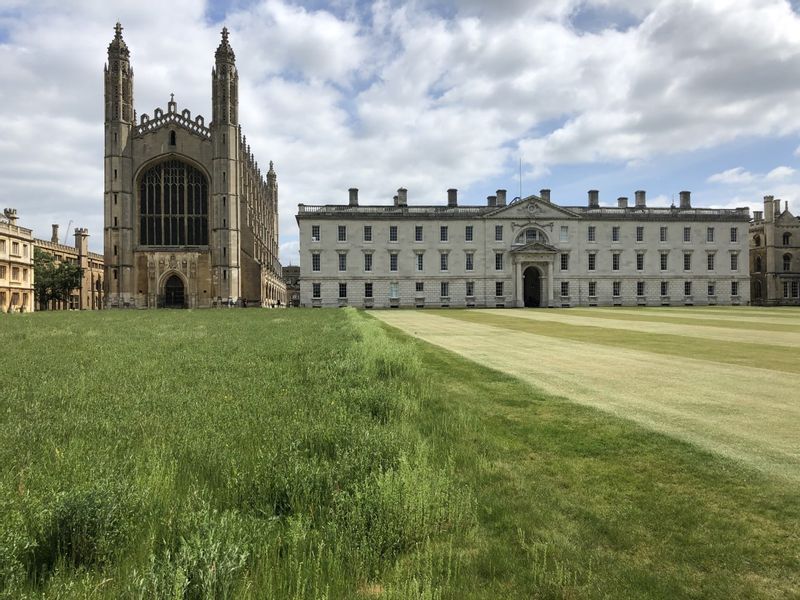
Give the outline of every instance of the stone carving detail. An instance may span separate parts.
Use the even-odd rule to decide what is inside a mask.
[[[177,268],[177,260],[174,254],[171,254],[169,260],[169,266],[172,270]]]

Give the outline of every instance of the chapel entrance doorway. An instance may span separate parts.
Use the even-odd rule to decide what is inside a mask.
[[[538,268],[534,267],[528,267],[523,274],[523,298],[525,307],[537,307],[541,306],[541,274]]]
[[[164,304],[165,308],[184,308],[185,304],[185,291],[182,279],[178,276],[173,274],[173,275],[169,277],[165,284],[165,300]]]

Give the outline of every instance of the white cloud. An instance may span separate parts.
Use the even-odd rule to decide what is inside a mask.
[[[719,183],[731,185],[735,185],[754,182],[755,176],[741,167],[736,167],[710,176],[707,181],[711,183]]]
[[[237,2],[226,17],[240,72],[241,122],[262,169],[272,158],[279,174],[282,260],[296,259],[295,215],[297,203],[346,202],[348,186],[358,186],[363,202],[388,202],[398,186],[409,187],[410,202],[443,201],[447,187],[469,188],[493,177],[507,177],[513,189],[516,169],[508,166],[522,153],[527,176],[539,177],[562,165],[609,162],[632,166],[654,157],[717,146],[736,139],[800,133],[800,89],[795,84],[800,62],[800,20],[785,0],[708,0],[692,3],[676,0],[556,0],[452,1],[444,11],[440,2],[335,2],[336,10],[304,8],[288,0]],[[52,221],[90,227],[95,250],[102,240],[102,69],[115,20],[122,20],[135,74],[135,100],[139,115],[164,105],[171,91],[180,105],[210,119],[210,73],[221,24],[209,24],[194,0],[122,2],[41,0],[34,3],[0,0],[0,6],[14,7],[0,21],[0,172],[7,204],[16,205],[24,222],[46,238]],[[710,176],[709,183],[740,186],[754,192],[774,186],[790,191],[797,174],[786,165],[762,175],[737,167]],[[629,26],[578,31],[572,18],[594,10],[630,15]],[[650,203],[667,203],[666,195]]]

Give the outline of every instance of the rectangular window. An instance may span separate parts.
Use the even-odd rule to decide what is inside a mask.
[[[561,253],[560,258],[560,270],[563,271],[567,271],[569,268],[569,253]]]
[[[23,282],[27,282],[28,280],[28,269],[26,268],[24,269],[23,270]]]
[[[669,282],[667,281],[661,281],[660,286],[660,290],[661,296],[668,296],[669,294]]]
[[[738,296],[739,292],[738,285],[739,287],[739,283],[740,282],[735,281],[731,282],[731,295],[734,296]]]
[[[620,227],[618,226],[613,226],[612,229],[612,242],[619,242],[620,240]]]
[[[6,266],[0,265],[0,279],[5,279],[6,277]],[[0,310],[2,307],[2,305],[0,305]]]
[[[339,271],[346,271],[347,269],[347,255],[344,253],[340,253],[338,256],[338,261]]]
[[[19,280],[19,273],[20,271],[18,267],[12,267],[11,272],[11,281],[18,282]]]
[[[449,297],[449,283],[447,282],[441,282],[440,285],[440,296],[444,298]]]
[[[738,242],[738,229],[735,227],[731,227],[730,230],[730,242],[734,243]]]
[[[364,287],[364,294],[365,298],[373,298],[373,284],[370,282],[365,282]]]
[[[447,271],[448,269],[448,253],[441,253],[440,256],[440,270],[443,271]]]
[[[321,284],[319,283],[312,283],[312,297],[315,298],[320,298],[321,296]]]
[[[0,240],[0,251],[1,253],[5,253],[6,251],[6,240]]]
[[[708,295],[710,296],[714,296],[715,294],[715,283],[713,282],[709,282],[707,287]]]
[[[474,295],[474,282],[472,281],[467,281],[466,284],[466,296],[469,297],[473,297]]]
[[[417,293],[423,293],[424,291],[424,282],[418,280],[415,284],[415,289]]]
[[[660,242],[666,242],[668,239],[668,230],[667,226],[661,226],[660,229]]]
[[[315,272],[319,272],[321,269],[321,263],[320,254],[318,253],[312,253],[312,271]]]
[[[684,263],[683,266],[684,271],[690,271],[691,269],[691,257],[692,257],[691,253],[686,252],[688,253],[684,253],[683,260]]]
[[[644,253],[640,252],[636,254],[636,266],[637,270],[641,271],[644,270],[644,257],[645,259]]]
[[[397,242],[398,240],[398,227],[395,225],[390,225],[389,230],[389,241],[392,242]]]
[[[782,285],[783,285],[783,297],[785,298],[789,298],[789,282],[785,281],[784,281]]]
[[[473,271],[474,267],[474,253],[468,251],[465,255],[465,270],[468,271]]]
[[[692,293],[692,282],[690,281],[685,281],[684,284],[684,295],[689,297]]]
[[[707,242],[714,242],[714,228],[712,227],[708,227],[707,230]]]
[[[612,284],[612,296],[615,297],[619,297],[621,294],[621,282],[615,280]]]
[[[709,271],[713,271],[715,267],[715,255],[713,254],[708,254],[707,257],[707,266]]]
[[[316,242],[320,241],[320,226],[318,225],[312,225],[311,230],[311,241]]]
[[[346,298],[347,296],[347,284],[345,283],[339,283],[338,288],[339,286],[339,298]]]
[[[423,253],[419,253],[417,254],[416,255],[416,270],[421,272],[424,268],[424,255]]]
[[[366,242],[372,242],[372,226],[368,225],[365,225],[363,229],[363,241]]]
[[[644,240],[644,227],[642,226],[637,226],[636,229],[636,241],[639,242],[643,242]]]
[[[690,242],[691,240],[691,228],[689,227],[684,227],[683,232],[683,241],[686,242]]]
[[[502,241],[503,239],[503,226],[501,225],[496,225],[495,228],[495,241]]]
[[[792,293],[792,297],[796,297],[794,298],[800,297],[800,282],[796,281],[792,281],[791,283]]]
[[[497,252],[499,253],[495,253],[495,268],[498,272],[503,270],[503,253]]]
[[[448,240],[448,226],[440,226],[440,242],[447,242]]]
[[[390,282],[389,287],[389,298],[391,299],[395,299],[395,300],[399,298],[399,286],[397,282]]]
[[[19,256],[19,243],[17,242],[12,242],[11,247],[11,254],[15,256]]]
[[[561,282],[560,286],[561,288],[561,296],[564,297],[568,297],[569,295],[569,282]]]
[[[465,228],[465,241],[468,242],[472,242],[473,240],[473,233],[474,235],[473,226],[471,225],[466,225]]]
[[[422,242],[423,240],[423,227],[419,225],[415,226],[415,241],[418,242]]]
[[[612,270],[615,271],[619,271],[620,269],[620,254],[615,252],[616,253],[612,253]]]
[[[588,294],[590,298],[595,298],[597,295],[596,290],[597,286],[597,282],[591,280],[588,284]]]
[[[589,226],[587,232],[587,240],[590,242],[595,242],[596,240],[596,227],[594,226]]]
[[[347,240],[347,235],[346,226],[344,225],[339,225],[338,228],[338,240],[339,242],[343,242]]]
[[[568,226],[561,226],[560,229],[560,241],[563,242],[568,242],[569,240],[569,233]]]
[[[637,296],[641,297],[646,295],[645,294],[645,282],[643,281],[637,281]]]
[[[665,252],[660,254],[660,268],[663,272],[664,271],[668,270],[668,253]]]
[[[596,268],[596,253],[593,252],[588,254],[588,270],[593,272]]]
[[[396,253],[390,253],[390,271],[395,272],[398,270],[398,254]]]
[[[496,296],[503,296],[504,294],[504,282],[500,281],[499,281],[497,282],[496,283],[496,288],[495,290]]]
[[[371,272],[372,270],[373,257],[372,254],[364,254],[364,270],[367,272]]]

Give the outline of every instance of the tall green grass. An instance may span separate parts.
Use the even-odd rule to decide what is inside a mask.
[[[379,324],[352,311],[295,313],[249,311],[35,314],[0,322],[5,382],[0,408],[0,588],[6,597],[248,598],[438,598],[459,566],[452,550],[455,538],[474,526],[475,508],[467,489],[454,483],[451,462],[432,457],[414,422],[430,385],[412,346],[391,341]]]

